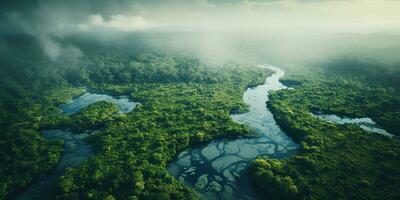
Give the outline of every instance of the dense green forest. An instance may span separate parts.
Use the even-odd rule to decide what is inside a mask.
[[[301,145],[299,152],[292,157],[282,160],[259,158],[251,164],[249,171],[253,184],[263,193],[280,199],[399,199],[400,175],[400,141],[396,138],[391,138],[362,130],[357,126],[348,124],[344,125],[334,124],[322,120],[315,117],[310,113],[320,111],[324,113],[355,117],[369,117],[392,134],[400,136],[400,102],[398,78],[400,74],[398,68],[347,58],[328,63],[324,63],[323,67],[298,70],[294,69],[288,71],[288,75],[282,82],[294,88],[289,90],[283,90],[270,94],[268,105],[279,125],[292,138]]]
[[[37,180],[40,175],[47,174],[57,165],[63,150],[63,141],[49,141],[42,136],[42,130],[57,129],[69,130],[75,133],[96,131],[87,139],[96,154],[80,165],[69,169],[58,179],[53,182],[54,198],[61,199],[195,199],[199,196],[190,188],[178,181],[167,172],[166,165],[179,152],[189,147],[221,137],[235,138],[254,135],[248,127],[233,122],[229,114],[247,111],[241,96],[246,88],[263,83],[272,72],[261,68],[230,64],[214,66],[205,64],[190,56],[156,49],[85,45],[81,43],[83,55],[77,59],[63,58],[53,61],[34,51],[24,51],[19,54],[10,53],[1,63],[0,80],[0,135],[0,199],[10,199]],[[252,184],[260,194],[280,199],[379,199],[383,196],[387,199],[400,199],[397,190],[400,186],[400,141],[396,138],[390,138],[374,133],[367,132],[354,125],[339,125],[323,121],[310,114],[317,111],[351,117],[370,117],[386,130],[395,135],[400,135],[400,122],[399,70],[394,65],[386,65],[353,58],[346,58],[306,68],[286,68],[287,76],[281,81],[292,88],[271,93],[268,105],[280,127],[301,147],[294,156],[281,160],[264,157],[256,159],[248,169]],[[72,115],[63,115],[58,106],[88,90],[115,96],[126,95],[130,100],[141,103],[131,112],[126,114],[119,113],[116,105],[103,101],[92,104]]]
[[[95,152],[94,156],[78,167],[69,169],[61,178],[54,183],[58,199],[187,199],[197,197],[192,190],[185,186],[167,173],[166,164],[175,154],[191,145],[207,141],[217,137],[237,137],[253,133],[247,127],[234,123],[230,117],[230,113],[241,112],[247,109],[241,98],[245,88],[262,83],[271,72],[265,69],[244,67],[236,65],[222,66],[211,66],[200,63],[197,59],[176,54],[169,55],[160,51],[122,48],[105,50],[97,47],[85,49],[85,55],[77,61],[62,60],[53,62],[32,52],[12,57],[2,62],[1,79],[0,118],[2,124],[0,142],[0,161],[3,165],[0,169],[0,199],[9,198],[36,180],[40,174],[47,173],[55,166],[62,152],[62,142],[50,142],[41,135],[42,130],[54,128],[67,129],[78,133],[84,131],[96,130],[96,134],[88,139]],[[105,102],[95,103],[70,116],[63,115],[57,107],[61,104],[83,92],[83,87],[97,92],[118,95],[127,95],[133,100],[141,103],[134,111],[127,114],[116,114],[117,110],[115,105]],[[26,59],[17,59],[24,55]]]
[[[400,200],[400,0],[38,0],[6,0],[0,2],[0,200],[252,200],[261,199],[286,200]]]

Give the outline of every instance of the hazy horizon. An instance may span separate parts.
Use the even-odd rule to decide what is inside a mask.
[[[147,1],[136,0],[132,1],[123,0],[110,2],[106,1],[42,1],[38,0],[27,3],[20,1],[6,2],[2,8],[1,34],[24,34],[32,37],[41,46],[42,52],[52,60],[55,60],[65,52],[74,55],[81,55],[80,49],[67,39],[73,37],[88,36],[104,43],[113,43],[117,40],[133,38],[141,44],[189,52],[206,62],[221,63],[232,60],[248,62],[269,61],[277,63],[284,61],[288,64],[300,64],[343,54],[358,54],[368,50],[400,49],[400,9],[400,1],[382,0],[373,1],[359,0],[277,0],[266,1],[258,0],[251,1],[231,0],[159,1],[155,0]]]

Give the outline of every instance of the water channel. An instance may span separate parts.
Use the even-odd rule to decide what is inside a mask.
[[[280,83],[279,79],[284,76],[284,70],[267,65],[262,65],[261,67],[272,69],[276,72],[267,78],[264,84],[246,90],[243,96],[244,102],[249,105],[249,112],[231,115],[232,118],[235,122],[247,125],[256,130],[259,136],[254,138],[245,138],[233,140],[223,139],[216,139],[207,144],[187,149],[179,154],[173,161],[169,163],[167,170],[176,178],[194,188],[198,192],[202,199],[252,199],[256,198],[255,194],[252,190],[244,170],[248,164],[258,156],[266,156],[276,158],[284,158],[293,154],[298,147],[279,127],[275,121],[272,114],[267,108],[266,103],[268,100],[268,92],[287,88]]]

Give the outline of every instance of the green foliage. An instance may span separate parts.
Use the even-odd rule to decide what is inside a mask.
[[[360,81],[369,86],[376,87],[383,87],[389,90],[394,90],[398,94],[400,94],[400,70],[399,65],[400,63],[394,64],[390,62],[386,62],[382,59],[373,60],[369,59],[364,59],[352,57],[343,57],[345,58],[335,59],[321,65],[323,72],[329,75],[337,75],[345,77],[347,79],[356,80]]]
[[[252,133],[249,129],[232,121],[229,110],[242,103],[241,96],[245,89],[245,85],[239,85],[228,82],[219,84],[184,84],[180,83],[172,84],[142,84],[120,85],[108,85],[102,89],[108,92],[122,92],[117,94],[130,94],[133,99],[140,102],[142,106],[127,115],[119,115],[102,130],[92,137],[90,141],[96,152],[96,156],[77,168],[66,173],[61,179],[59,198],[66,199],[73,195],[78,194],[81,199],[101,199],[111,194],[117,199],[123,199],[127,197],[134,196],[140,199],[187,199],[196,198],[195,194],[189,189],[170,176],[166,170],[166,165],[176,153],[188,147],[192,144],[208,141],[217,137],[234,137]],[[136,179],[137,175],[130,172],[140,172],[142,179]],[[92,197],[88,193],[97,195]],[[127,186],[135,186],[135,189]]]
[[[200,143],[204,141],[205,135],[203,132],[197,132],[199,133],[195,133],[191,140],[192,141],[194,142],[192,143]]]
[[[1,181],[0,186],[0,199],[4,199],[7,194],[15,189],[24,187],[37,177],[39,173],[50,171],[57,163],[62,151],[62,143],[58,142],[50,142],[41,137],[40,133],[34,130],[13,126],[2,130],[0,141],[0,161],[1,165],[0,170]]]
[[[56,128],[69,129],[78,132],[89,130],[100,130],[88,140],[95,151],[95,155],[80,166],[68,169],[56,185],[57,199],[192,199],[197,197],[193,191],[168,174],[165,168],[167,163],[178,152],[196,143],[205,142],[217,137],[233,137],[249,134],[250,130],[244,126],[234,123],[229,114],[247,109],[241,98],[246,87],[263,83],[270,71],[259,68],[249,68],[236,65],[226,66],[206,66],[193,58],[150,51],[123,49],[99,49],[87,50],[83,58],[73,63],[66,61],[51,62],[34,56],[23,59],[15,59],[6,64],[2,63],[0,93],[0,123],[6,127],[14,127],[16,129],[2,128],[0,140],[0,160],[3,166],[0,167],[0,199],[28,185],[40,174],[50,170],[57,162],[61,153],[61,143],[49,142],[40,135],[40,130]],[[128,95],[132,99],[141,103],[132,113],[118,115],[116,106],[107,102],[98,102],[83,109],[78,113],[69,116],[63,115],[57,107],[62,103],[82,93],[84,89],[76,86],[84,86],[101,93],[120,95]]]
[[[112,103],[104,101],[100,101],[92,104],[84,108],[79,112],[70,116],[63,118],[57,126],[65,129],[69,129],[75,132],[81,132],[87,130],[95,130],[100,129],[106,125],[106,123],[112,120],[116,113],[118,113],[118,106]]]
[[[44,129],[53,128],[70,129],[77,132],[88,130],[100,130],[88,139],[96,154],[80,166],[68,169],[55,186],[58,199],[192,199],[197,197],[193,191],[168,174],[165,167],[175,154],[191,145],[209,141],[217,137],[235,137],[252,133],[249,129],[232,121],[229,114],[245,112],[247,108],[241,98],[246,87],[263,83],[269,71],[257,68],[247,68],[235,65],[225,66],[208,66],[191,57],[144,50],[101,48],[84,48],[85,56],[75,62],[66,60],[51,62],[34,54],[1,61],[0,66],[0,200],[25,187],[41,174],[51,170],[56,164],[61,155],[62,143],[46,141],[39,132]],[[361,62],[352,62],[353,68],[346,62],[329,65],[319,73],[291,73],[283,82],[296,89],[281,91],[271,94],[268,105],[280,126],[296,141],[301,145],[300,151],[293,157],[283,160],[256,159],[249,168],[250,179],[262,191],[278,199],[382,199],[400,199],[397,190],[400,186],[400,145],[398,140],[367,132],[353,125],[338,125],[321,121],[309,114],[312,110],[357,117],[368,116],[393,134],[399,134],[400,102],[398,95],[398,74],[395,68],[380,70]],[[57,107],[67,100],[82,93],[84,89],[76,86],[84,86],[99,92],[120,95],[128,95],[132,99],[141,103],[132,113],[118,115],[116,106],[106,102],[98,102],[71,116],[64,116]]]
[[[8,194],[25,187],[39,176],[40,173],[49,172],[57,163],[62,151],[63,143],[55,142],[50,142],[45,139],[39,131],[43,127],[56,124],[61,117],[59,113],[58,105],[68,99],[82,92],[82,88],[67,88],[60,85],[58,89],[49,88],[41,91],[29,90],[22,90],[22,94],[17,97],[12,97],[5,90],[0,90],[0,164],[0,178],[1,182],[0,191],[0,199],[3,199]],[[7,87],[6,84],[1,86]]]
[[[399,199],[400,174],[400,140],[365,131],[355,125],[342,125],[326,122],[313,116],[310,112],[321,111],[328,114],[335,114],[353,117],[369,117],[393,134],[400,135],[400,104],[399,97],[391,90],[377,86],[373,87],[355,79],[349,79],[344,76],[328,76],[316,73],[298,73],[294,76],[289,75],[288,79],[292,79],[302,83],[295,86],[293,90],[283,90],[270,94],[268,105],[279,125],[293,139],[300,144],[301,148],[295,156],[282,160],[270,160],[260,159],[253,162],[250,167],[249,174],[253,183],[261,191],[278,199]]]
[[[155,83],[222,83],[227,81],[239,83],[243,82],[250,81],[249,85],[255,85],[258,83],[248,74],[241,73],[242,69],[236,65],[232,70],[232,64],[224,66],[211,66],[201,63],[198,59],[188,56],[180,55],[158,51],[158,52],[140,49],[140,50],[119,48],[114,49],[108,48],[105,49],[100,48],[96,49],[91,49],[83,59],[74,67],[67,68],[64,72],[69,83],[90,86],[104,84]],[[261,71],[256,69],[247,69],[254,72]],[[226,69],[231,72],[226,73]]]
[[[290,176],[284,176],[282,173],[282,165],[281,161],[277,160],[272,160],[256,159],[251,165],[248,170],[253,172],[251,177],[253,181],[259,187],[259,189],[275,198],[279,198],[283,197],[292,199],[298,197],[298,189],[293,180]]]

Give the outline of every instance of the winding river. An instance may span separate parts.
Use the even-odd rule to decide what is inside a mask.
[[[247,125],[256,130],[259,136],[252,138],[243,138],[234,140],[222,139],[216,139],[207,144],[190,148],[178,154],[174,160],[168,164],[167,169],[171,175],[195,189],[202,199],[253,199],[257,198],[251,187],[244,169],[253,160],[259,156],[264,156],[276,158],[285,158],[295,153],[298,146],[280,129],[266,105],[268,98],[268,92],[287,88],[278,80],[285,75],[283,70],[267,65],[260,65],[260,67],[272,69],[276,73],[266,78],[265,84],[252,88],[248,88],[243,95],[244,102],[249,105],[249,112],[241,114],[230,115],[235,122]],[[32,185],[18,195],[14,199],[51,199],[51,182],[63,174],[68,167],[75,167],[87,159],[93,154],[92,150],[85,140],[91,133],[82,133],[78,134],[63,130],[48,130],[43,132],[44,137],[50,140],[64,140],[64,151],[58,164],[50,175],[44,175]],[[119,106],[119,113],[127,113],[133,110],[138,103],[132,102],[125,96],[115,98],[108,95],[87,92],[60,107],[64,114],[69,115],[79,112],[82,108],[99,101],[109,101]],[[348,123],[358,124],[362,129],[392,137],[392,135],[380,128],[369,118],[357,118],[353,119],[320,113],[312,114],[321,119],[335,123],[343,124]]]
[[[253,88],[248,88],[245,92],[243,98],[244,102],[250,106],[247,113],[231,115],[232,119],[238,123],[245,124],[254,129],[259,135],[259,137],[238,139],[234,140],[220,139],[216,139],[205,145],[194,147],[182,152],[169,164],[167,169],[169,173],[181,181],[195,188],[202,199],[252,199],[256,198],[255,194],[252,190],[247,176],[244,170],[248,164],[258,156],[265,156],[277,158],[284,158],[293,154],[298,147],[279,127],[275,121],[272,114],[267,108],[266,103],[268,100],[268,92],[287,88],[278,81],[284,74],[284,70],[267,65],[262,65],[261,67],[272,69],[276,72],[267,78],[264,84]]]
[[[67,168],[77,166],[87,159],[94,153],[85,140],[91,133],[73,133],[63,130],[48,130],[43,132],[43,136],[50,140],[64,140],[64,151],[57,165],[50,175],[44,175],[36,182],[21,193],[17,195],[15,199],[20,200],[36,200],[51,199],[52,186],[51,182],[62,175]],[[138,103],[132,102],[125,96],[120,96],[118,99],[108,95],[86,92],[78,97],[73,99],[65,104],[61,105],[60,108],[64,114],[69,115],[79,112],[82,108],[99,101],[108,101],[117,105],[119,109],[119,113],[127,113],[133,110]]]

